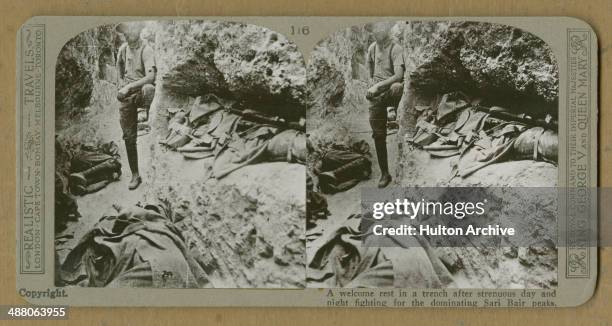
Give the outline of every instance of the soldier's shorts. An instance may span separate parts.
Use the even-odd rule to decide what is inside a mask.
[[[120,101],[120,123],[123,133],[123,138],[126,143],[135,143],[137,138],[138,117],[137,108],[144,108],[149,109],[155,93],[155,86],[151,84],[147,84],[142,87],[140,91],[128,96],[124,101]]]
[[[369,111],[369,122],[372,129],[372,137],[375,139],[385,139],[387,135],[387,106],[397,106],[403,93],[403,83],[395,83],[391,85],[390,89],[382,93],[376,97],[369,100],[370,104]]]

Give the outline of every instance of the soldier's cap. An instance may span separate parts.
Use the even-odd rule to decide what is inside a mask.
[[[140,22],[123,22],[118,24],[117,24],[115,28],[116,31],[122,34],[124,34],[127,32],[132,32],[139,33],[143,30],[145,26],[144,23]]]

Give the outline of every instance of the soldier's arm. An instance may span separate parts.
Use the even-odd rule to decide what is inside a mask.
[[[373,58],[373,45],[372,45],[368,48],[367,55],[367,67],[370,80],[371,79],[374,77],[374,63],[375,65]]]
[[[116,69],[118,73],[117,76],[117,85],[121,85],[124,78],[124,68],[123,56],[122,54],[125,49],[125,44],[119,48],[119,49],[116,61]]]
[[[381,91],[389,89],[390,86],[395,83],[403,81],[404,75],[405,70],[403,65],[394,65],[394,74],[393,76],[378,83],[378,87]]]
[[[404,78],[405,68],[405,63],[403,50],[401,46],[395,45],[392,50],[392,59],[393,63],[394,75],[382,81],[377,84],[379,90],[384,91],[390,88],[391,85],[398,82],[402,82]]]
[[[128,93],[132,93],[136,91],[141,89],[144,85],[148,84],[152,84],[155,82],[156,74],[156,66],[155,57],[152,49],[147,46],[143,51],[142,58],[144,63],[145,71],[146,73],[144,77],[129,84],[125,86],[129,89]]]
[[[154,83],[156,76],[156,72],[154,71],[147,71],[147,74],[142,78],[141,79],[128,84],[128,85],[124,86],[129,90],[128,93],[132,93],[140,89],[145,85]]]

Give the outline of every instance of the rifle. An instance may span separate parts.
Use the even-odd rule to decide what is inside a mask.
[[[301,117],[299,122],[288,121],[283,118],[276,116],[271,117],[260,113],[254,110],[250,109],[241,110],[229,108],[228,109],[229,112],[240,116],[247,120],[258,123],[266,124],[270,125],[284,129],[292,129],[304,132],[306,132],[305,119]]]
[[[535,119],[525,113],[517,114],[511,113],[503,108],[495,106],[489,108],[476,105],[474,109],[490,114],[490,116],[504,120],[508,120],[522,123],[529,126],[536,126],[543,127],[547,129],[558,130],[558,124],[556,120],[553,120],[552,116],[548,115],[543,119]]]

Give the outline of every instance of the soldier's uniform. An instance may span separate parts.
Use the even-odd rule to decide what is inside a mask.
[[[124,98],[120,98],[120,123],[123,133],[123,137],[125,144],[128,162],[133,175],[138,176],[135,183],[130,185],[130,189],[136,188],[140,182],[140,178],[138,172],[137,137],[138,133],[138,109],[144,109],[148,115],[148,111],[154,96],[155,88],[154,84],[145,84],[139,89],[134,90]],[[146,77],[148,73],[156,73],[156,63],[153,49],[141,39],[138,48],[131,48],[126,42],[120,47],[117,58],[117,69],[120,77],[123,83],[119,88]]]
[[[145,42],[141,40],[139,48],[131,49],[126,42],[119,49],[117,60],[117,68],[120,76],[124,83],[122,86],[144,78],[148,72],[156,72],[156,63],[154,53],[151,47]],[[138,112],[138,108],[144,108],[148,111],[154,96],[155,88],[154,84],[146,84],[139,90],[127,96],[124,100],[120,101],[120,122],[123,132],[123,138],[126,143],[136,142],[137,132]]]
[[[375,41],[368,47],[367,57],[368,63],[373,69],[372,77],[374,84],[394,76],[395,66],[401,66],[405,67],[405,62],[402,47],[395,43],[390,42],[386,48],[380,49]],[[372,98],[368,98],[370,103],[369,112],[369,120],[373,133],[373,139],[386,139],[387,133],[387,106],[397,107],[403,92],[403,82],[399,82],[391,85],[389,89]]]
[[[385,187],[391,182],[391,178],[389,174],[386,142],[387,132],[387,122],[388,116],[387,107],[392,107],[396,108],[401,98],[403,91],[403,81],[394,83],[387,89],[380,93],[372,96],[366,96],[370,103],[369,112],[369,120],[372,131],[376,153],[381,173],[381,179],[378,185],[380,187]],[[382,48],[375,42],[369,46],[367,56],[367,62],[371,75],[372,80],[375,84],[395,76],[395,72],[396,68],[401,68],[403,72],[405,68],[405,62],[402,47],[392,42]]]

